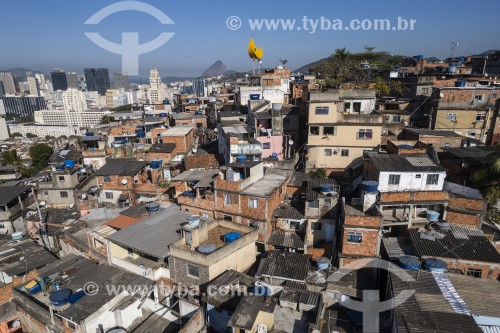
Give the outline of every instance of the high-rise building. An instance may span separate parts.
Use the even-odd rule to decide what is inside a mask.
[[[29,95],[34,96],[39,96],[39,89],[38,87],[36,78],[31,76],[27,78],[28,89],[29,91]]]
[[[33,116],[35,111],[47,109],[47,105],[45,99],[42,97],[27,97],[15,96],[7,97],[9,96],[0,97],[3,102],[4,107],[6,115],[29,116]]]
[[[84,71],[86,82],[87,87],[87,91],[97,91],[101,96],[105,96],[106,90],[110,88],[110,82],[109,73],[107,68],[85,68]]]
[[[150,80],[150,86],[147,93],[148,96],[147,96],[150,103],[158,103],[163,101],[166,97],[165,88],[162,83],[161,78],[157,69],[153,67],[150,71],[149,82]]]
[[[45,80],[45,78],[44,74],[40,74],[35,74],[35,77],[38,88],[39,96],[48,96],[50,92],[47,84]]]
[[[6,96],[5,95],[5,91],[4,86],[2,81],[0,81],[0,97]]]
[[[78,90],[83,91],[81,92],[85,92],[87,91],[87,87],[86,80],[84,75],[78,75]]]
[[[62,97],[63,107],[66,112],[82,112],[87,110],[87,105],[86,100],[85,93],[81,92],[74,88],[69,88],[63,92]]]
[[[54,91],[61,90],[65,90],[68,88],[68,84],[66,74],[63,69],[59,68],[56,68],[51,72],[51,76],[53,89]]]
[[[10,72],[0,72],[0,80],[3,84],[5,94],[15,94],[16,92],[16,90],[13,76],[12,75]]]
[[[66,76],[68,88],[71,88],[78,89],[78,77],[77,73],[73,72],[69,72],[65,74],[67,75]]]
[[[113,74],[113,89],[123,89],[126,91],[130,90],[129,89],[129,84],[128,77],[127,73],[115,72]]]
[[[201,78],[198,78],[193,80],[193,90],[195,94],[199,97],[206,97],[208,94],[208,89],[207,82],[205,79]]]

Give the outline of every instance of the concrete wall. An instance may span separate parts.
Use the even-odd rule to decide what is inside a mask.
[[[394,192],[417,191],[441,191],[443,188],[444,180],[447,174],[443,172],[440,173],[436,172],[380,172],[379,178],[376,179],[379,183],[378,191],[383,192]],[[428,174],[439,174],[438,185],[427,185],[426,183]],[[389,175],[400,175],[400,181],[398,185],[389,185]],[[420,178],[416,177],[420,174]]]

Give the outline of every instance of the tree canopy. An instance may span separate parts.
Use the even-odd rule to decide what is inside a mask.
[[[54,151],[53,148],[46,144],[42,143],[31,146],[29,151],[32,162],[32,166],[34,170],[39,171],[43,170],[47,166]]]

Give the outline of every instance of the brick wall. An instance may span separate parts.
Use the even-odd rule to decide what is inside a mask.
[[[202,266],[198,264],[192,264],[194,266],[198,267],[199,273],[199,278],[190,277],[187,273],[188,264],[190,264],[188,261],[179,258],[173,257],[169,257],[169,268],[172,274],[173,279],[176,283],[181,284],[184,286],[198,286],[203,284],[209,281],[209,268]]]
[[[342,250],[342,255],[359,256],[364,256],[368,257],[373,256],[377,256],[379,252],[379,230],[375,229],[371,230],[367,229],[350,228],[346,226],[343,231]],[[347,242],[347,232],[362,232],[363,234],[361,243],[353,243]]]
[[[196,333],[201,332],[205,325],[203,313],[204,313],[202,309],[199,309],[189,320],[179,332],[180,333]]]
[[[410,203],[413,202],[436,201],[444,201],[448,200],[448,192],[444,191],[420,191],[416,192],[388,192],[380,193],[380,203],[401,202],[406,202]]]
[[[176,156],[177,152],[177,150],[175,147],[174,150],[170,153],[154,153],[148,152],[146,155],[146,159],[150,161],[157,159],[161,159],[163,162],[163,164],[167,164],[171,162],[172,157]]]
[[[467,274],[467,269],[478,269],[482,270],[481,279],[489,279],[498,280],[500,275],[500,266],[491,264],[477,262],[477,263],[464,262],[460,261],[457,262],[451,259],[447,258],[439,258],[448,263],[448,269],[458,269],[462,270],[464,274]]]
[[[13,297],[13,293],[12,291],[13,287],[17,286],[21,284],[25,281],[29,281],[35,279],[39,279],[39,276],[36,270],[32,270],[34,271],[29,271],[25,278],[22,276],[17,277],[13,278],[12,283],[5,285],[1,286],[0,289],[0,304],[6,303],[6,302],[10,301]]]
[[[485,206],[485,201],[481,199],[476,199],[460,197],[452,195],[451,195],[449,199],[449,206],[459,208],[472,210],[480,212],[482,211],[484,206]]]
[[[481,224],[481,215],[479,214],[474,215],[462,213],[460,212],[451,211],[447,211],[446,218],[451,223],[460,225],[471,226],[479,228]]]
[[[184,161],[184,163],[186,170],[195,169],[215,169],[219,167],[219,164],[216,155],[210,154],[205,154],[201,155],[197,155],[185,156]]]
[[[377,216],[370,216],[350,215],[346,215],[344,224],[347,226],[369,227],[375,227],[377,228],[381,226],[382,218]]]

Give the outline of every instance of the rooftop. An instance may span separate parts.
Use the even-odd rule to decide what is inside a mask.
[[[170,153],[175,149],[176,145],[175,143],[155,143],[149,148],[148,153]]]
[[[301,172],[294,172],[291,177],[288,183],[288,186],[297,187],[304,187],[308,185],[305,183],[311,179],[311,177],[309,174]]]
[[[42,267],[58,260],[57,257],[40,245],[30,240],[26,240],[20,242],[12,243],[8,243],[0,247],[0,271],[5,273],[8,276],[17,276],[24,275],[28,271]]]
[[[189,170],[182,173],[172,178],[172,181],[186,181],[196,183],[193,187],[195,188],[200,187],[213,187],[213,181],[215,177],[219,174],[219,171],[215,169],[202,170],[198,170],[192,169],[194,170]]]
[[[127,159],[109,159],[104,166],[99,169],[95,174],[97,176],[132,176],[136,175],[139,171],[147,165],[147,162],[143,161],[138,161]]]
[[[62,150],[54,152],[50,159],[50,164],[56,164],[64,162],[66,160],[73,160],[77,161],[81,159],[82,157],[82,151],[73,149],[69,149],[71,150]]]
[[[429,136],[448,137],[462,137],[462,136],[452,131],[440,130],[433,130],[417,128],[407,128],[404,130],[415,135],[422,136]]]
[[[274,246],[298,249],[304,249],[304,243],[302,237],[294,231],[287,231],[279,229],[275,229],[272,233],[267,243]]]
[[[241,191],[242,195],[243,194],[260,197],[266,197],[269,195],[285,182],[289,177],[289,171],[285,170],[274,169],[267,172],[263,177]]]
[[[437,237],[433,237],[424,229],[409,229],[409,235],[416,254],[421,257],[428,257],[449,258],[453,259],[494,263],[500,264],[500,255],[481,230],[473,228],[460,227],[452,224],[450,230],[445,232],[439,231],[432,231],[438,233]]]
[[[136,218],[139,218],[143,216],[148,215],[148,212],[146,208],[146,204],[144,203],[140,203],[140,204],[130,207],[120,212],[120,215],[123,215]]]
[[[193,126],[185,125],[178,125],[168,129],[162,133],[161,132],[161,136],[185,136],[189,134],[194,128]]]
[[[444,151],[453,155],[459,158],[474,158],[472,159],[481,158],[486,158],[490,156],[495,154],[495,151],[493,147],[450,147],[448,148],[443,148]]]
[[[296,203],[290,204],[283,204],[274,211],[274,217],[278,218],[295,219],[297,220],[304,219],[304,215],[303,210],[304,212],[303,202],[301,201]],[[302,207],[298,206],[301,205]]]
[[[259,312],[273,313],[276,306],[276,300],[273,298],[267,298],[267,299],[263,296],[247,296],[249,295],[243,297],[238,305],[234,311],[232,316],[228,323],[228,326],[240,328],[246,330],[251,330],[254,323],[258,316]]]
[[[0,205],[6,205],[10,202],[18,197],[25,192],[30,190],[32,186],[0,186]]]
[[[141,218],[130,217],[130,216],[119,214],[121,215],[119,215],[113,219],[110,220],[105,224],[116,229],[120,230],[125,228],[140,221]]]
[[[385,154],[368,154],[369,160],[378,171],[385,172],[438,172],[445,173],[446,169],[438,165],[426,155],[407,155]]]
[[[311,178],[311,179],[307,181],[306,201],[313,201],[317,199],[320,193],[320,184],[329,184],[333,186],[337,185],[334,179],[324,178]]]
[[[229,269],[224,272],[207,284],[207,290],[211,289],[214,290],[221,290],[222,287],[233,288],[245,287],[248,288],[252,287],[257,279],[245,274]],[[208,303],[217,307],[225,307],[233,310],[237,305],[241,297],[235,293],[214,293],[210,292],[208,293],[204,293],[202,297]]]
[[[170,245],[181,239],[180,227],[189,220],[190,214],[180,211],[178,206],[173,205],[166,208],[160,209],[160,211],[124,229],[117,232],[108,238],[110,241],[152,256],[161,259],[165,258],[170,253]],[[203,218],[199,218],[204,221],[211,221],[211,219]]]
[[[278,251],[274,250],[269,252],[261,271],[261,276],[276,277],[290,280],[301,281],[305,281],[308,276],[310,268],[310,258],[308,255],[290,252]]]

